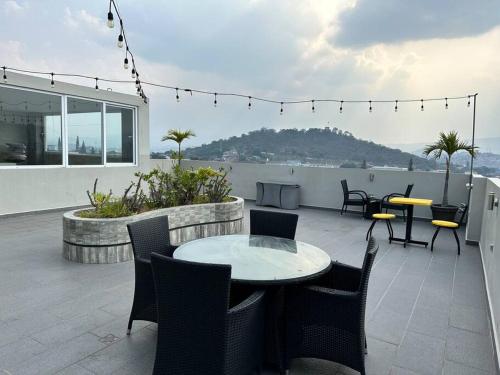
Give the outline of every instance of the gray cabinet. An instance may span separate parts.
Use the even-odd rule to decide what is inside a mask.
[[[299,198],[300,186],[296,184],[291,184],[275,182],[262,182],[260,181],[256,183],[257,192],[256,195],[256,205],[261,206],[272,206],[287,209],[297,209],[299,206]]]

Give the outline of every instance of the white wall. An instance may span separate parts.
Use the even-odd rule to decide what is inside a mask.
[[[138,96],[122,94],[104,90],[96,91],[94,88],[59,82],[52,89],[50,85],[50,80],[26,75],[22,75],[8,72],[8,87],[16,87],[42,90],[48,92],[82,97],[136,106],[138,121],[137,133],[138,139],[138,167],[130,167],[100,166],[86,167],[21,167],[13,169],[0,169],[0,215],[83,205],[89,204],[85,191],[92,188],[94,179],[99,177],[99,187],[103,192],[111,189],[119,195],[133,178],[134,173],[139,170],[146,170],[150,169],[149,148],[149,107]]]
[[[491,210],[488,209],[489,197],[489,193],[493,193],[497,204],[500,199],[500,179],[488,179],[485,189],[486,193],[483,205],[484,210],[483,214],[480,247],[484,273],[490,306],[491,319],[493,323],[495,341],[497,344],[497,358],[500,358],[500,354],[498,344],[498,335],[500,327],[500,238],[500,234],[496,234],[500,231],[500,210],[498,205]]]
[[[343,196],[340,179],[347,179],[350,189],[360,189],[379,197],[395,192],[404,193],[407,184],[415,183],[412,193],[412,197],[428,198],[437,202],[441,202],[444,183],[444,173],[427,172],[360,169],[312,167],[293,167],[277,165],[269,165],[245,163],[229,163],[183,160],[182,165],[186,167],[210,166],[217,168],[221,166],[230,171],[228,175],[233,187],[233,193],[246,199],[256,199],[256,181],[292,182],[301,185],[301,205],[340,209],[343,201]],[[467,201],[468,193],[466,186],[469,176],[464,174],[452,174],[450,180],[449,197],[450,203],[458,204]],[[430,218],[431,214],[430,207],[416,207],[415,215],[419,217]],[[375,176],[372,182],[369,177],[370,173]]]

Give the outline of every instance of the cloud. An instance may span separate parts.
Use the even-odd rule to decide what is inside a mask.
[[[359,0],[354,6],[343,11],[334,25],[335,30],[330,37],[330,42],[337,46],[358,48],[380,43],[397,43],[412,40],[418,40],[438,38],[456,38],[479,35],[488,31],[500,24],[500,7],[497,0],[417,0]]]
[[[8,1],[4,1],[4,7],[3,7],[6,14],[16,14],[20,13],[26,9],[28,5],[23,5],[19,4],[19,2],[15,0],[6,0]]]

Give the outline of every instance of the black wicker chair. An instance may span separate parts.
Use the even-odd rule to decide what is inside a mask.
[[[343,203],[341,211],[341,216],[345,212],[347,212],[347,206],[358,206],[362,207],[362,211],[363,217],[366,209],[366,205],[369,199],[368,195],[365,191],[361,190],[349,190],[348,187],[347,180],[343,179],[341,182],[343,193],[344,198],[343,199]],[[353,198],[354,195],[358,198]]]
[[[255,235],[264,235],[285,238],[294,240],[295,236],[298,218],[297,214],[278,212],[272,211],[256,210],[252,209],[250,212],[250,234]]]
[[[132,326],[133,320],[144,320],[153,322],[157,321],[156,301],[150,259],[152,252],[159,253],[171,257],[176,247],[170,244],[168,217],[166,215],[134,222],[127,225],[129,236],[131,240],[134,255],[135,275],[135,285],[134,298],[128,325],[127,333],[129,336]]]
[[[288,288],[286,296],[286,323],[287,327],[285,365],[288,369],[292,359],[302,357],[323,359],[333,361],[349,367],[365,375],[364,357],[366,352],[365,317],[365,309],[369,277],[372,265],[378,249],[375,239],[371,237],[369,241],[362,268],[360,269],[339,263],[333,261],[331,271],[309,286],[300,286]]]
[[[235,306],[229,309],[231,266],[196,263],[178,260],[153,253],[151,258],[158,308],[158,330],[156,356],[153,374],[186,375],[247,375],[261,368],[264,327],[265,301],[265,291],[255,291]]]
[[[407,206],[405,205],[393,204],[389,202],[389,199],[395,197],[406,197],[406,198],[410,197],[411,192],[414,186],[414,184],[409,184],[404,194],[400,193],[392,193],[387,195],[382,198],[381,203],[382,210],[385,209],[385,213],[388,213],[388,210],[398,211],[402,211],[403,217],[406,222],[406,212]]]

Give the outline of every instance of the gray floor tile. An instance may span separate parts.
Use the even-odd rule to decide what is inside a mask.
[[[474,307],[462,305],[457,305],[453,304],[451,308],[450,315],[450,325],[454,327],[462,329],[471,331],[485,335],[489,333],[489,324],[486,310],[480,309]]]
[[[398,351],[396,361],[396,365],[400,367],[409,369],[416,372],[427,375],[437,375],[441,374],[444,360],[445,340],[434,338],[429,336],[418,334],[419,333],[408,332],[405,337]]]
[[[445,340],[447,338],[449,316],[447,311],[440,310],[423,306],[417,306],[412,315],[408,329],[413,332],[419,333]]]
[[[61,212],[0,218],[0,299],[0,368],[6,365],[12,374],[35,373],[90,374],[136,374],[151,373],[154,360],[157,326],[148,322],[134,321],[132,336],[126,337],[126,328],[133,296],[134,280],[134,262],[109,265],[83,265],[66,261],[61,256]],[[403,363],[398,362],[411,342],[405,340],[398,358],[395,351],[405,333],[408,338],[420,334],[431,336],[428,340],[447,339],[445,357],[450,361],[442,362],[446,373],[475,373],[477,367],[493,366],[492,347],[488,329],[482,323],[487,322],[477,310],[484,311],[487,306],[479,250],[464,244],[461,257],[457,257],[453,237],[440,236],[435,252],[419,247],[404,248],[399,244],[389,244],[381,230],[380,249],[373,266],[367,300],[366,328],[370,353],[365,357],[367,374],[415,374]],[[334,259],[361,267],[366,246],[364,238],[369,222],[356,215],[340,215],[334,211],[300,208],[297,239],[314,244],[325,250]],[[327,361],[299,359],[292,364],[292,375],[329,374],[354,374],[352,370]],[[430,238],[434,229],[425,222],[414,222],[415,238]],[[395,232],[404,233],[404,221],[394,221]],[[449,319],[454,325],[470,331],[447,327]],[[246,211],[255,205],[251,202],[246,202]],[[245,221],[248,233],[248,212]],[[266,375],[276,375],[271,370]],[[28,233],[26,227],[34,228]]]
[[[461,364],[449,361],[445,361],[445,363],[443,371],[443,375],[489,375],[493,373],[490,373],[490,372],[474,368]]]
[[[488,371],[492,371],[493,367],[493,354],[490,336],[482,335],[472,332],[450,327],[448,333],[446,344],[446,359],[463,364]]]

